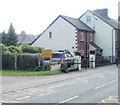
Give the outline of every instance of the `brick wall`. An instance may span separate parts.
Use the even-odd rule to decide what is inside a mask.
[[[94,43],[94,34],[93,32],[89,32],[80,30],[77,30],[76,33],[76,48],[81,51],[82,50],[84,50],[84,54],[83,52],[84,56],[86,56],[86,50],[89,50],[90,38],[90,34],[92,34],[93,35],[93,39],[92,39]],[[84,34],[84,41],[81,41],[81,32],[85,33]]]

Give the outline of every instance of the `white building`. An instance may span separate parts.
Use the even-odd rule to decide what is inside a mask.
[[[52,49],[53,51],[55,50],[62,49],[66,49],[70,51],[72,54],[73,52],[77,47],[77,32],[81,30],[83,32],[87,32],[92,33],[95,31],[86,25],[81,21],[77,19],[65,16],[61,16],[61,15],[59,16],[49,25],[45,31],[36,38],[32,44],[32,46],[36,46],[43,47],[46,49]]]
[[[73,50],[77,49],[82,51],[83,55],[87,56],[86,55],[88,50],[93,48],[102,51],[102,56],[111,56],[113,61],[116,56],[117,56],[117,50],[116,52],[117,46],[117,36],[118,30],[120,30],[119,24],[117,20],[114,20],[108,17],[108,9],[98,9],[100,10],[95,10],[93,11],[87,10],[81,17],[77,19],[65,16],[59,16],[49,25],[45,31],[41,34],[33,41],[32,46],[36,46],[43,47],[46,49],[58,50],[59,49],[67,49],[73,52]]]
[[[118,54],[117,53],[117,40],[118,30],[120,30],[119,24],[118,21],[112,19],[108,17],[108,9],[99,9],[97,10],[91,11],[89,10],[84,13],[79,19],[89,26],[90,27],[95,30],[94,40],[94,44],[95,42],[98,46],[99,44],[99,47],[103,49],[102,55],[105,56],[113,56],[113,62],[115,58]]]

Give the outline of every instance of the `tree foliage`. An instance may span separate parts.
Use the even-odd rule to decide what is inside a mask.
[[[2,42],[5,46],[16,45],[17,45],[18,40],[17,39],[17,34],[16,36],[15,30],[11,22],[8,32],[9,33],[5,33],[5,31],[2,32]]]
[[[22,45],[20,46],[23,52],[26,53],[37,53],[41,52],[42,48],[38,47],[35,47],[25,44],[26,45]]]
[[[4,30],[2,33],[2,43],[6,46],[8,46],[8,34],[4,33],[6,32]]]

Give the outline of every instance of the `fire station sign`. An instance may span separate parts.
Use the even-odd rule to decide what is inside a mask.
[[[51,50],[47,50],[43,49],[42,52],[42,57],[45,58],[52,58],[52,50],[50,49]]]

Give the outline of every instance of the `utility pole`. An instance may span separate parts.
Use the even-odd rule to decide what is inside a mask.
[[[87,47],[88,49],[87,45],[88,43],[87,42],[88,38],[87,40],[88,34],[86,30],[86,69],[87,67]]]

